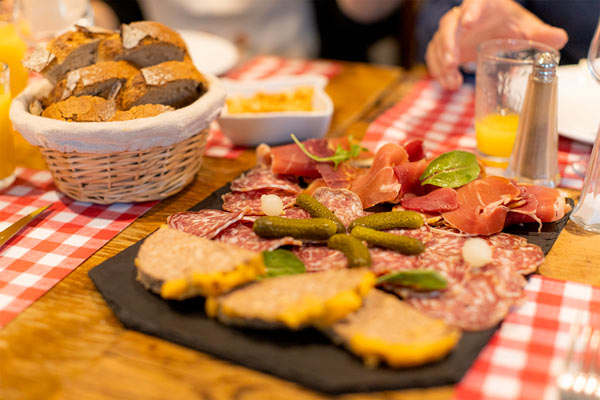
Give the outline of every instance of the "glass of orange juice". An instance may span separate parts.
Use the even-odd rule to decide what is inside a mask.
[[[15,178],[15,170],[16,166],[13,139],[11,131],[11,126],[9,118],[9,109],[11,101],[10,84],[10,77],[9,68],[6,63],[0,62],[0,190],[4,189],[12,184]]]
[[[487,166],[506,168],[511,154],[519,121],[519,117],[527,85],[528,76],[531,72],[535,54],[542,51],[549,51],[555,53],[558,60],[558,52],[547,45],[527,40],[515,39],[496,39],[481,43],[478,48],[475,94],[475,131],[478,155]]]

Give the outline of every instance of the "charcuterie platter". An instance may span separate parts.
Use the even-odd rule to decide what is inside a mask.
[[[534,199],[535,188],[508,187],[507,181],[478,176],[457,189],[457,207],[449,190],[433,189],[424,194],[404,196],[395,206],[376,197],[393,195],[373,187],[390,188],[386,180],[416,175],[410,170],[435,164],[418,160],[397,162],[403,167],[386,175],[382,154],[376,154],[369,169],[377,178],[363,174],[362,183],[354,188],[332,188],[330,184],[320,185],[315,175],[308,186],[298,190],[296,181],[280,173],[274,175],[262,166],[259,147],[259,165],[205,199],[188,212],[171,215],[168,226],[93,269],[89,275],[124,325],[327,393],[338,393],[434,386],[458,382],[511,307],[518,306],[526,274],[535,271],[568,218],[560,204],[561,217],[540,225],[535,211],[543,196]],[[459,215],[452,215],[475,190],[470,184],[501,191],[503,212],[500,230],[508,218],[531,217],[535,222],[518,224],[519,237],[498,231],[465,233],[460,219],[471,212],[468,208]],[[418,341],[404,347],[397,344],[375,348],[372,341],[344,340],[343,335],[360,325],[375,326],[383,320],[376,314],[385,307],[388,318],[382,331],[393,331],[399,319],[414,312],[411,321],[422,319],[420,338],[437,329],[440,335],[426,346]],[[313,279],[309,286],[339,287],[334,300],[302,312],[269,314],[263,310],[276,308],[289,292],[302,291],[302,280]],[[280,246],[302,263],[306,273],[289,276],[258,278],[254,253],[272,253]],[[245,251],[226,252],[234,267],[227,271],[225,261],[219,267],[220,281],[215,280],[214,271],[195,270],[189,280],[175,274],[158,278],[164,266],[173,263],[171,270],[182,269],[187,260],[221,251],[229,246]],[[426,287],[431,281],[408,284],[395,278],[410,269],[418,274],[433,270],[445,285]],[[318,228],[313,201],[334,213],[340,225],[329,222]],[[360,258],[360,251],[335,244],[335,236],[344,243],[350,237],[368,247],[368,262]],[[339,183],[341,170],[349,173],[351,166],[321,167],[320,176]],[[265,194],[278,196],[282,206],[277,217],[260,216],[270,209]],[[487,222],[468,221],[469,229],[496,229],[497,210]],[[442,204],[441,219],[454,221],[451,228],[441,225],[432,210]],[[288,233],[272,236],[272,224],[282,222]],[[399,220],[411,227],[381,227]],[[314,236],[330,228],[329,240]],[[404,300],[370,287],[374,286],[400,295]],[[491,204],[497,201],[481,195],[476,197]],[[376,275],[379,280],[368,283],[367,275]],[[375,319],[364,313],[371,306]],[[365,329],[362,336],[378,335]],[[305,204],[300,191],[310,197]],[[390,244],[386,235],[397,235]],[[405,192],[413,184],[405,180]],[[421,216],[415,226],[414,214]],[[411,154],[419,153],[413,144]],[[255,299],[264,295],[263,304]],[[272,166],[278,161],[271,155]],[[287,220],[304,220],[301,224]],[[543,247],[532,244],[539,240]],[[311,299],[312,307],[319,300]],[[433,178],[444,179],[439,173]]]

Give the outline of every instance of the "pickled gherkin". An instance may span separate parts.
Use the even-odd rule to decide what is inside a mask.
[[[401,228],[408,228],[413,229],[420,228],[424,223],[424,219],[419,213],[412,211],[391,211],[389,212],[385,212],[377,213],[358,218],[352,221],[348,229],[350,231],[357,226],[361,226],[377,230],[381,230]]]
[[[288,236],[298,239],[321,240],[326,240],[331,236],[335,234],[337,230],[337,225],[330,220],[325,218],[295,219],[273,216],[259,217],[254,223],[253,230],[258,236],[265,238],[278,238]]]
[[[305,193],[301,193],[296,199],[296,205],[297,205],[305,210],[314,218],[325,218],[330,220],[336,224],[337,228],[337,233],[342,233],[346,232],[346,228],[333,212],[326,207],[313,197]]]
[[[341,251],[346,257],[348,261],[348,267],[371,266],[371,259],[369,251],[365,245],[360,240],[353,236],[345,234],[337,234],[330,237],[327,244],[329,248]]]
[[[411,255],[419,254],[425,250],[424,244],[420,241],[414,238],[407,236],[393,234],[379,231],[361,226],[358,226],[352,229],[351,235],[361,240],[363,240],[371,244],[401,252],[401,253]]]

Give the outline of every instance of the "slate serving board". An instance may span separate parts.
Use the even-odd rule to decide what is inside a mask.
[[[168,340],[256,370],[262,371],[322,392],[334,394],[436,386],[458,383],[498,327],[483,331],[465,333],[456,348],[444,359],[435,363],[415,368],[394,370],[384,367],[367,369],[360,360],[345,350],[333,344],[317,330],[307,329],[298,332],[253,330],[228,327],[206,317],[203,299],[192,299],[181,302],[164,300],[144,289],[135,279],[135,268],[133,262],[142,240],[117,255],[107,260],[90,271],[89,275],[100,292],[125,327]],[[538,233],[536,224],[527,224],[511,228],[510,232],[525,237],[532,243],[540,245],[546,255],[568,219],[566,215],[562,220],[544,225],[542,232]],[[229,185],[225,185],[190,210],[194,211],[205,208],[221,209],[221,195],[229,191]]]

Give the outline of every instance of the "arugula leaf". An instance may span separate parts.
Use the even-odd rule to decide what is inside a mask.
[[[469,152],[456,150],[442,154],[431,162],[424,171],[419,179],[422,185],[429,184],[437,186],[454,188],[462,186],[476,179],[480,173],[480,167],[474,154]]]
[[[361,152],[369,150],[356,143],[352,143],[352,136],[349,137],[350,149],[348,150],[344,149],[339,143],[333,156],[325,157],[320,157],[313,154],[308,151],[304,145],[296,138],[294,134],[291,134],[290,136],[303,152],[305,154],[310,158],[318,162],[333,162],[335,169],[342,162],[350,159],[351,158],[356,158]]]
[[[305,264],[291,252],[283,249],[278,249],[271,251],[263,251],[262,253],[264,262],[267,272],[264,277],[273,277],[303,273],[306,271]]]
[[[418,290],[439,290],[447,288],[447,282],[443,275],[434,270],[420,269],[413,270],[408,270],[389,273],[378,278],[376,284],[389,283],[409,287]]]

